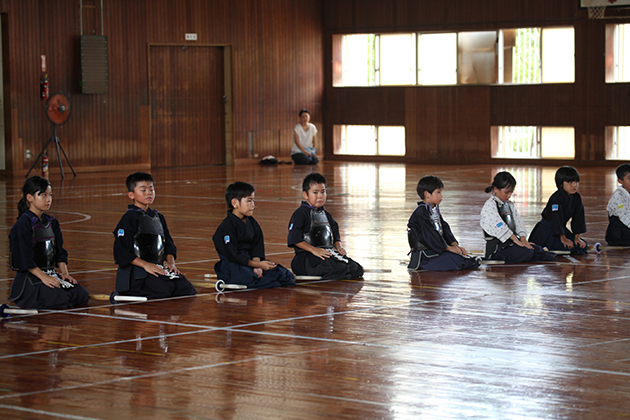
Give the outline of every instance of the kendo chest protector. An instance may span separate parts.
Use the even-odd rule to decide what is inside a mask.
[[[135,255],[142,260],[156,264],[162,264],[165,259],[165,239],[164,230],[157,212],[152,218],[146,212],[142,212],[139,221],[138,229],[135,235],[133,244]]]

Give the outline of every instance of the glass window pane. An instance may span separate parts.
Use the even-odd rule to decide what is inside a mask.
[[[630,24],[610,24],[606,26],[606,57],[605,61],[606,79],[606,83],[625,82],[630,82],[630,51],[627,50],[630,48]]]
[[[521,84],[534,83],[541,83],[541,68],[540,61],[541,57],[540,44],[541,31],[540,28],[520,28],[515,31],[514,48],[512,60],[513,78],[513,83]]]
[[[575,80],[575,43],[574,28],[570,27],[568,28],[544,28],[542,31],[542,79],[543,83],[573,83]]]
[[[415,79],[416,70],[415,61],[415,34],[397,34],[395,35],[380,35],[380,48],[379,52],[380,56],[380,85],[415,85]]]
[[[497,128],[497,137],[492,141],[497,141],[496,154],[492,157],[513,158],[540,158],[538,150],[538,129],[534,126],[501,126]]]
[[[339,150],[339,154],[358,155],[376,155],[376,146],[375,127],[373,126],[348,125],[342,126],[341,135],[341,144]]]
[[[458,79],[460,84],[489,84],[496,83],[497,79],[497,64],[496,55],[497,31],[489,31],[487,32],[461,32],[458,36]]]
[[[448,85],[457,83],[457,33],[443,33],[441,34],[423,34],[419,36],[418,55],[419,66],[418,79],[418,84],[425,85]]]
[[[369,86],[374,84],[374,35],[363,34],[357,35],[344,35],[342,43],[342,86]]]
[[[405,156],[405,128],[396,126],[378,126],[378,155],[392,155]]]
[[[615,64],[616,69],[615,82],[630,82],[630,51],[627,50],[630,48],[630,24],[619,24],[616,33]]]
[[[626,126],[617,127],[617,134],[616,138],[617,148],[617,159],[630,159],[630,127]]]
[[[606,126],[606,158],[611,159],[630,160],[630,127],[626,126]]]
[[[541,140],[542,158],[575,158],[575,142],[574,127],[542,127],[541,132]]]

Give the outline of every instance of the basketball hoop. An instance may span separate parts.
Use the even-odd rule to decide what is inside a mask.
[[[588,11],[588,15],[589,19],[604,19],[605,10],[608,5],[616,2],[618,0],[582,0],[582,3],[587,7]]]

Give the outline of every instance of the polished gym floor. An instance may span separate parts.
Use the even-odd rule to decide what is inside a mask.
[[[438,175],[446,184],[441,210],[463,247],[480,254],[484,246],[478,215],[488,195],[483,192],[498,170],[510,170],[519,181],[513,199],[531,231],[554,188],[555,168],[466,166],[462,167],[323,162],[316,167],[251,165],[154,171],[157,195],[154,206],[165,215],[179,252],[178,266],[197,287],[197,296],[118,305],[92,299],[87,307],[0,319],[0,418],[53,419],[337,419],[536,418],[551,419],[622,418],[630,414],[630,250],[609,250],[580,257],[559,256],[557,262],[485,266],[468,272],[407,272],[406,223],[418,200],[414,186],[426,174]],[[303,281],[293,288],[234,291],[218,294],[211,279],[206,279],[218,258],[210,238],[227,211],[222,192],[234,180],[248,181],[257,187],[255,216],[265,232],[267,258],[289,268],[293,252],[285,246],[288,220],[301,201],[301,181],[309,171],[321,171],[328,178],[328,209],[340,224],[344,248],[367,269],[364,280]],[[124,186],[125,173],[68,175],[62,184],[59,174],[51,174],[54,200],[49,213],[61,221],[71,274],[95,295],[114,291],[113,229],[129,203]],[[586,209],[589,245],[602,242],[607,223],[606,204],[617,183],[613,168],[581,168],[580,190]],[[8,233],[15,220],[22,179],[0,181],[2,230],[0,237],[0,304],[6,301],[14,274],[8,268]]]

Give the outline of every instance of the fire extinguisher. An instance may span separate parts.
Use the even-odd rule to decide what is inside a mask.
[[[44,77],[40,82],[40,85],[41,99],[46,100],[49,98],[49,83],[48,78],[46,73]]]
[[[49,160],[47,154],[44,154],[42,157],[42,177],[46,179],[48,178],[49,170]]]

